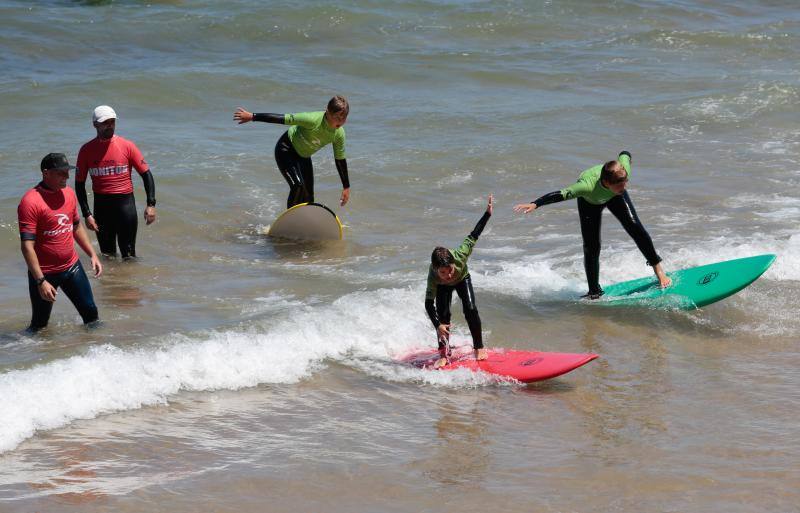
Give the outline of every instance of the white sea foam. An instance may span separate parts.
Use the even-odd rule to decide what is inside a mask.
[[[784,106],[796,103],[798,94],[797,90],[792,86],[777,82],[760,82],[746,88],[737,94],[731,94],[708,97],[688,102],[683,108],[691,118],[723,123],[744,121],[764,112],[782,108]]]
[[[789,207],[785,208],[782,208],[768,212],[753,212],[758,216],[770,219],[796,219],[800,218],[800,208],[796,207]]]
[[[669,145],[696,141],[703,133],[700,129],[699,125],[695,124],[683,125],[678,126],[672,125],[661,125],[653,127],[652,130],[662,139],[664,143]]]
[[[440,188],[451,185],[458,184],[466,183],[472,180],[473,174],[471,171],[464,171],[462,172],[457,172],[451,175],[441,179],[437,181],[437,187]]]
[[[768,253],[773,253],[777,255],[777,260],[765,274],[762,279],[781,281],[793,281],[800,280],[800,263],[792,256],[800,250],[800,235],[781,237],[756,233],[745,237],[722,237],[706,241],[701,244],[687,245],[669,252],[669,268],[678,268],[701,265],[726,260],[751,256]]]
[[[4,412],[0,426],[0,452],[11,450],[36,431],[57,428],[77,419],[89,419],[105,413],[134,409],[167,402],[170,396],[182,390],[203,391],[222,389],[236,390],[261,384],[292,384],[309,377],[322,368],[328,359],[337,361],[366,360],[381,364],[370,372],[388,379],[460,387],[494,383],[496,379],[467,372],[435,373],[411,368],[397,369],[392,357],[420,347],[431,338],[431,329],[421,304],[422,288],[415,289],[381,290],[348,294],[330,304],[312,307],[295,305],[291,317],[275,322],[270,319],[252,322],[250,329],[206,332],[197,336],[176,335],[132,349],[123,349],[110,345],[92,347],[84,354],[0,375],[0,411]],[[455,331],[453,341],[457,346],[470,342],[464,331]],[[281,308],[285,301],[267,296],[264,303]]]
[[[257,315],[262,315],[266,313],[273,313],[283,311],[292,308],[292,309],[302,307],[304,303],[282,291],[273,291],[266,296],[254,298],[254,302],[248,303],[242,308],[242,312],[245,317],[251,317]]]
[[[530,298],[574,296],[585,292],[586,284],[581,253],[562,255],[553,253],[546,255],[525,256],[521,259],[497,264],[477,262],[471,268],[471,273],[477,277],[472,282],[479,282],[481,288],[526,299]],[[765,275],[765,279],[778,281],[789,280],[800,280],[800,263],[790,256],[800,251],[800,235],[781,237],[754,234],[747,237],[722,237],[694,244],[687,244],[677,247],[661,244],[656,247],[664,259],[664,267],[668,271],[768,253],[774,253],[779,257]],[[601,282],[606,284],[638,278],[650,275],[651,271],[641,254],[631,241],[604,245],[601,257]]]
[[[163,403],[180,390],[202,391],[251,387],[261,384],[290,384],[309,378],[330,360],[346,363],[383,379],[455,387],[481,386],[497,382],[492,377],[463,372],[435,373],[393,365],[393,357],[424,345],[431,338],[431,329],[421,305],[423,282],[412,287],[354,292],[327,304],[314,304],[275,294],[264,296],[255,309],[246,312],[251,319],[247,328],[206,332],[191,336],[174,335],[124,350],[110,345],[92,347],[83,354],[0,375],[0,451],[9,451],[39,430],[58,428],[76,419],[93,418],[101,414]],[[472,267],[477,289],[519,297],[527,301],[552,300],[563,296],[574,297],[585,289],[581,254],[550,252],[497,262],[476,260]],[[668,270],[770,252],[778,254],[778,260],[761,280],[768,281],[800,280],[800,262],[791,257],[800,250],[800,234],[779,238],[769,235],[753,234],[747,237],[723,237],[677,248],[660,246]],[[637,249],[631,244],[605,245],[600,276],[603,283],[636,278],[650,273]],[[783,331],[794,326],[794,321],[759,304],[756,308],[764,310],[764,326]],[[463,325],[452,335],[455,345],[469,344],[469,336]],[[744,292],[738,300],[751,301]],[[257,310],[270,314],[259,319]],[[755,323],[752,329],[766,329]],[[291,306],[291,317],[285,310]]]
[[[784,196],[780,194],[772,194],[768,196],[756,194],[744,194],[738,198],[743,203],[758,203],[762,204],[783,206],[790,205],[800,205],[800,198],[794,198],[790,196]]]
[[[526,251],[522,248],[517,246],[501,246],[499,247],[482,248],[480,250],[483,254],[490,255],[506,257],[519,255],[524,253]]]
[[[470,272],[475,276],[473,280],[474,284],[479,283],[480,288],[511,295],[525,299],[531,297],[553,297],[554,293],[558,297],[566,296],[574,297],[585,288],[581,261],[577,257],[568,262],[566,268],[560,260],[525,257],[518,261],[512,261],[494,266],[475,265]]]
[[[767,141],[760,144],[758,148],[761,152],[769,154],[784,155],[789,153],[791,145],[783,141]]]

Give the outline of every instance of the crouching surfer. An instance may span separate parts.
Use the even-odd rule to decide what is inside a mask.
[[[471,232],[457,249],[449,250],[443,247],[437,247],[433,250],[428,275],[425,302],[425,308],[436,331],[440,356],[434,367],[439,368],[447,364],[450,356],[449,342],[451,313],[450,306],[454,289],[462,302],[463,312],[470,331],[476,360],[486,360],[487,352],[483,345],[480,319],[476,305],[471,279],[467,265],[467,261],[493,210],[493,196],[489,195],[486,211]]]

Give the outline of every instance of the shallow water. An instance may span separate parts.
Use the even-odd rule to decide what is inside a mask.
[[[794,299],[798,293],[800,138],[798,120],[800,13],[793,2],[529,2],[359,1],[333,6],[326,2],[0,2],[0,326],[0,511],[486,511],[797,511],[800,451],[796,438],[800,377]],[[140,146],[156,176],[159,221],[139,228],[138,263],[108,262],[103,277],[92,282],[104,325],[87,332],[69,303],[60,298],[46,334],[23,335],[30,313],[14,209],[23,193],[39,180],[38,163],[45,153],[62,150],[74,161],[80,145],[92,138],[91,109],[105,102],[119,113],[118,132]],[[779,259],[754,285],[720,303],[692,312],[601,308],[574,300],[585,288],[575,203],[552,204],[528,216],[514,215],[511,206],[572,183],[582,169],[615,157],[624,148],[634,154],[630,194],[669,270],[769,252]],[[394,365],[395,355],[435,343],[422,303],[429,252],[436,245],[457,246],[478,219],[491,192],[497,207],[469,262],[488,346],[600,354],[601,358],[561,378],[525,387],[466,372],[432,373]],[[285,205],[287,189],[271,157],[281,127],[264,124],[238,126],[230,119],[237,106],[264,112],[319,111],[336,92],[347,95],[352,107],[346,130],[352,194],[350,205],[337,207],[340,185],[329,148],[314,156],[317,199],[335,209],[346,225],[344,242],[320,245],[274,242],[262,234]],[[642,256],[611,215],[605,215],[601,282],[609,283],[648,275]],[[469,343],[458,305],[454,304],[455,342]],[[138,204],[144,205],[143,187],[135,177]]]

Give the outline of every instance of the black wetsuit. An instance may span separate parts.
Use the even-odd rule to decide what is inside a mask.
[[[287,209],[301,203],[310,203],[314,201],[314,188],[313,165],[311,158],[301,157],[294,149],[289,139],[288,132],[285,132],[277,142],[275,148],[275,160],[282,175],[291,188],[287,200]]]
[[[451,316],[450,306],[454,289],[462,302],[463,312],[472,337],[474,350],[483,348],[481,322],[475,300],[471,279],[465,263],[491,215],[486,211],[473,230],[458,249],[450,252],[456,265],[456,271],[463,275],[462,279],[452,284],[441,284],[436,280],[435,271],[432,267],[429,273],[429,285],[426,295],[425,308],[434,327],[438,329],[439,324],[450,324]],[[449,357],[449,336],[444,340],[438,339],[439,350],[443,357]],[[431,286],[431,279],[434,280],[435,290]]]
[[[601,166],[596,166],[584,172],[576,185],[566,189],[549,193],[535,200],[537,207],[577,197],[578,209],[583,240],[584,262],[590,297],[598,297],[604,293],[599,283],[599,257],[601,249],[601,223],[603,210],[607,207],[620,222],[625,230],[632,238],[650,266],[655,266],[662,260],[655,250],[651,237],[639,219],[627,191],[618,196],[603,187],[599,179]],[[630,153],[623,150],[618,158],[630,173]],[[594,203],[587,201],[581,194],[594,198]],[[604,202],[598,203],[598,198]]]
[[[110,256],[115,256],[118,243],[122,259],[136,257],[136,239],[138,228],[138,219],[134,194],[109,194],[93,193],[94,199],[94,214],[89,209],[85,183],[76,181],[75,186],[76,193],[84,218],[93,215],[98,225],[97,237],[101,253]],[[154,178],[149,170],[141,175],[146,193],[147,206],[156,206]]]
[[[303,157],[295,149],[290,139],[288,130],[278,140],[275,147],[275,160],[282,175],[290,187],[290,191],[287,200],[287,208],[302,203],[309,203],[314,202],[314,189],[313,166],[311,157]],[[276,124],[285,124],[286,115],[269,113],[255,113],[252,120]],[[334,159],[344,189],[350,188],[346,159]]]
[[[661,262],[661,258],[656,252],[651,237],[639,219],[627,191],[602,205],[594,205],[581,198],[577,199],[583,241],[584,263],[590,295],[602,295],[603,291],[599,284],[599,259],[601,248],[601,223],[603,210],[606,206],[622,225],[625,230],[633,239],[650,266],[654,266]]]

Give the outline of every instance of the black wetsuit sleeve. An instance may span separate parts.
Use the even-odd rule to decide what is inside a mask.
[[[86,218],[92,215],[92,213],[89,207],[87,194],[86,191],[86,186],[85,182],[81,182],[75,181],[75,190],[76,194],[82,213],[83,217]]]
[[[473,239],[477,241],[485,226],[491,216],[490,212],[485,212],[484,214],[475,226],[470,235]]]
[[[435,328],[438,328],[440,322],[438,317],[433,299],[425,299],[425,308],[429,317]]]
[[[153,177],[151,172],[149,170],[141,175],[143,180],[146,193],[147,202],[147,206],[156,206],[155,190],[155,186]]]
[[[548,204],[560,202],[566,200],[561,192],[562,191],[555,191],[550,193],[549,193],[542,196],[533,201],[537,206],[537,208]]]
[[[278,124],[284,124],[285,116],[284,114],[264,113],[254,113],[253,116],[253,121],[264,122]]]
[[[336,159],[335,161],[336,167],[338,172],[344,189],[351,187],[349,182],[347,164],[346,159]]]

